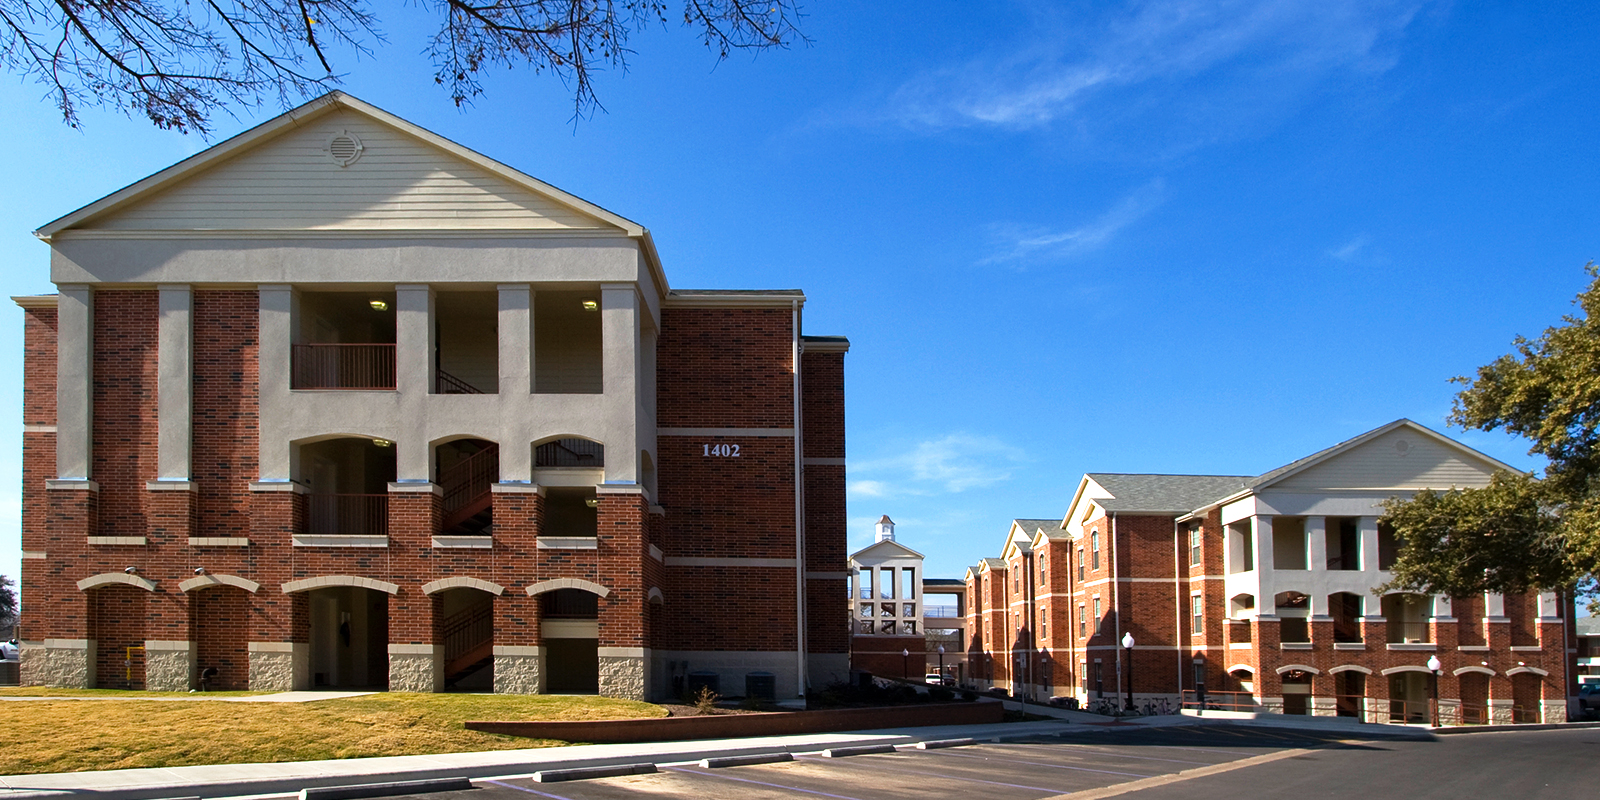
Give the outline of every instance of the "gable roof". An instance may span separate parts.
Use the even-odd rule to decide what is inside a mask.
[[[115,192],[41,226],[34,234],[48,243],[55,236],[127,208],[281,136],[300,129],[318,119],[340,110],[352,112],[380,125],[385,126],[489,172],[523,190],[617,228],[629,237],[637,239],[651,270],[664,292],[668,288],[650,232],[640,224],[564,191],[340,91],[334,91],[299,106]]]
[[[1093,498],[1093,502],[1110,512],[1183,514],[1209,501],[1235,492],[1249,484],[1251,476],[1090,473],[1085,476],[1110,493],[1110,497]]]
[[[888,558],[897,557],[910,557],[924,560],[924,555],[896,541],[890,540],[882,540],[860,550],[850,556],[852,561],[872,554],[872,557]],[[897,550],[902,552],[895,554],[881,552],[889,550]]]
[[[1517,472],[1522,471],[1407,418],[1401,418],[1294,461],[1256,477],[1237,490],[1196,504],[1191,510],[1195,513],[1224,504],[1260,491],[1337,457],[1393,431],[1405,429],[1434,441],[1446,448],[1484,462],[1496,469]]]

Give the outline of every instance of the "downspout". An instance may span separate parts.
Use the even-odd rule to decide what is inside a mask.
[[[1113,591],[1113,606],[1115,619],[1113,649],[1116,653],[1117,677],[1117,692],[1120,698],[1124,693],[1124,674],[1121,621],[1120,590],[1120,581],[1117,557],[1116,517],[1114,512],[1108,514],[1110,521],[1109,549],[1110,553],[1111,580]]]
[[[1179,583],[1182,573],[1180,554],[1183,544],[1178,517],[1174,517],[1173,524],[1175,545],[1174,556],[1175,625],[1174,632],[1174,639],[1177,661],[1177,685],[1180,703],[1183,696],[1184,668],[1184,650],[1180,644],[1184,610],[1182,601],[1183,597],[1183,585]],[[1191,653],[1193,650],[1193,631],[1191,631]]]
[[[806,564],[804,504],[804,483],[801,364],[800,312],[798,300],[791,300],[792,329],[793,399],[795,499],[795,545],[796,567],[796,607],[797,680],[798,696],[805,697],[809,682],[807,671]]]

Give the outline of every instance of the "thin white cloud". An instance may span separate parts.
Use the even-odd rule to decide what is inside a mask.
[[[851,492],[866,497],[927,494],[937,492],[957,493],[993,485],[1009,479],[1014,466],[1026,460],[1024,452],[992,437],[955,433],[936,439],[919,442],[906,452],[897,455],[851,463],[850,471],[857,474],[884,475],[886,480],[868,479],[853,481],[850,485]]]
[[[994,252],[981,260],[980,264],[1060,259],[1098,248],[1108,243],[1122,231],[1161,205],[1166,199],[1165,182],[1157,178],[1129,193],[1104,213],[1087,223],[1065,230],[1054,231],[1010,225],[991,226],[991,232],[998,241]]]
[[[1370,241],[1366,234],[1359,234],[1343,245],[1329,251],[1326,255],[1339,261],[1350,262],[1355,260],[1362,255]]]
[[[1041,22],[1029,31],[1032,41],[1004,42],[1006,56],[982,58],[931,70],[902,83],[888,98],[887,118],[911,129],[934,130],[968,127],[1023,129],[1045,126],[1063,119],[1093,117],[1083,113],[1087,105],[1134,90],[1147,94],[1159,88],[1185,100],[1201,96],[1201,106],[1216,106],[1202,98],[1228,94],[1230,89],[1216,85],[1243,82],[1247,89],[1213,111],[1224,115],[1277,94],[1277,87],[1338,71],[1383,72],[1396,62],[1392,45],[1427,0],[1316,3],[1302,0],[1167,0],[1163,2],[1136,2],[1093,19],[1077,19],[1062,23]],[[1222,72],[1232,81],[1212,81]]]
[[[871,480],[859,480],[848,483],[848,494],[853,497],[882,497],[888,494],[890,490],[888,485],[881,481]]]

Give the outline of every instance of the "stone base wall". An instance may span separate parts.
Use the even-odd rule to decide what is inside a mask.
[[[752,672],[768,672],[774,675],[775,695],[780,701],[799,696],[797,657],[795,651],[676,651],[654,650],[649,653],[656,675],[661,676],[651,687],[653,700],[675,699],[676,685],[674,679],[684,680],[689,672],[706,671],[717,673],[720,687],[718,693],[725,697],[739,697],[745,694],[745,677]]]
[[[1438,702],[1438,717],[1440,725],[1461,725],[1463,720],[1461,703],[1460,699],[1441,698]]]
[[[648,700],[646,682],[646,658],[642,656],[611,656],[603,655],[598,658],[599,678],[598,692],[601,696],[636,700]]]
[[[429,693],[442,691],[444,682],[442,649],[435,645],[390,644],[389,649],[389,692],[418,692]]]
[[[1510,700],[1500,700],[1490,699],[1489,704],[1489,724],[1506,725],[1515,723],[1513,705]]]
[[[95,644],[93,640],[47,640],[43,642],[21,642],[19,667],[21,684],[70,688],[92,688],[95,681]]]
[[[195,652],[190,641],[162,641],[146,640],[145,645],[145,662],[146,688],[155,691],[185,691],[192,688],[192,681],[195,674]]]
[[[1541,722],[1546,723],[1568,722],[1567,703],[1563,700],[1541,700]]]
[[[836,683],[848,682],[851,665],[851,656],[847,654],[810,654],[808,658],[808,667],[809,691],[815,691]],[[946,666],[949,670],[953,662],[947,659]],[[920,674],[912,677],[920,679]],[[934,667],[925,671],[933,671]]]
[[[543,692],[543,674],[542,670],[543,648],[536,646],[495,646],[493,667],[494,693],[513,694],[537,694]]]
[[[250,642],[249,647],[249,689],[257,691],[288,691],[309,688],[309,645],[304,643],[260,642]]]

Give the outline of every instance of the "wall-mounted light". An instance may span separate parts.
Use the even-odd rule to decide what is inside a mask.
[[[380,438],[372,438],[372,444],[378,447],[384,448],[391,447],[394,443],[392,441]]]
[[[585,500],[585,504],[590,508],[597,508],[599,503],[598,498],[590,498]]]
[[[378,299],[369,300],[369,304],[372,309],[380,312],[388,310],[388,304],[385,300]]]
[[[195,575],[205,575],[207,570],[203,567],[197,567],[193,570]]]
[[[593,300],[584,300],[582,303],[582,307],[586,310],[593,311],[598,309],[598,302]]]
[[[138,571],[137,567],[133,566],[129,566],[124,569],[124,573],[131,575],[136,574]]]

